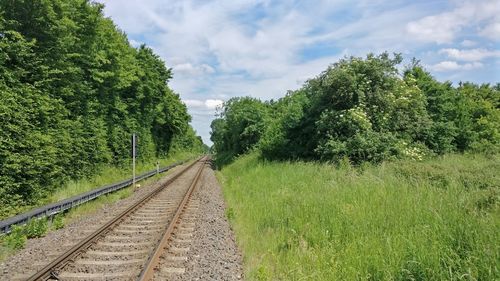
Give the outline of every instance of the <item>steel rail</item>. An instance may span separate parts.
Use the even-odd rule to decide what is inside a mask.
[[[160,263],[160,259],[172,235],[175,228],[179,221],[179,219],[185,208],[199,180],[201,174],[204,169],[204,160],[203,163],[200,167],[196,175],[179,206],[178,206],[175,214],[164,233],[152,254],[150,255],[137,280],[140,281],[149,280],[153,280],[155,270]]]
[[[29,281],[33,281],[54,279],[59,280],[56,271],[62,268],[69,262],[78,256],[83,251],[84,251],[94,244],[98,239],[110,231],[113,227],[121,222],[126,216],[139,208],[182,175],[202,159],[202,157],[189,165],[176,174],[165,183],[152,191],[137,202],[122,212],[117,216],[111,220],[67,251],[61,255],[42,269],[26,280]]]

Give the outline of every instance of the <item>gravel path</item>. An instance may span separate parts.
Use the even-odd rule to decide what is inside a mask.
[[[199,185],[192,196],[191,205],[193,205],[186,214],[192,234],[183,262],[184,272],[175,273],[159,276],[158,280],[239,280],[243,278],[242,273],[241,258],[228,222],[225,217],[225,205],[220,187],[212,169],[207,166],[202,175]],[[29,240],[25,248],[16,254],[0,264],[0,280],[23,280],[47,264],[64,251],[68,249],[126,208],[141,198],[152,189],[162,184],[170,178],[173,174],[185,166],[175,167],[172,173],[154,183],[137,190],[132,196],[101,208],[83,218],[77,220],[60,230],[52,232],[41,238]]]

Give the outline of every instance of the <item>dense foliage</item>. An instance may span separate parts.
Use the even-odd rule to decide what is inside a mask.
[[[229,161],[233,156],[245,153],[249,149],[258,143],[267,124],[269,116],[269,108],[258,99],[247,97],[241,98],[233,98],[224,103],[224,107],[219,114],[219,118],[215,119],[211,124],[212,134],[211,139],[214,143],[214,150],[218,153],[218,159],[226,159],[223,161]]]
[[[220,115],[212,124],[212,139],[220,163],[226,162],[235,156],[255,147],[260,149],[263,156],[269,159],[318,159],[337,162],[342,159],[348,159],[356,164],[364,161],[379,162],[386,159],[399,158],[422,159],[426,156],[456,151],[461,152],[469,150],[484,151],[498,151],[500,144],[500,84],[493,86],[462,83],[456,88],[449,82],[439,83],[415,61],[401,73],[400,68],[402,57],[396,53],[393,57],[384,53],[379,55],[370,54],[366,58],[352,57],[343,59],[332,65],[317,77],[308,81],[301,89],[290,92],[278,101],[264,102],[249,98],[237,98],[225,103]]]
[[[100,164],[123,164],[130,160],[130,137],[133,131],[139,136],[139,157],[143,159],[167,154],[172,149],[188,149],[201,147],[202,143],[189,125],[190,117],[185,106],[167,84],[172,75],[161,59],[148,47],[132,48],[125,34],[118,29],[111,20],[103,15],[103,5],[85,0],[5,0],[0,2],[0,204],[29,204],[44,196],[65,180],[92,174]]]

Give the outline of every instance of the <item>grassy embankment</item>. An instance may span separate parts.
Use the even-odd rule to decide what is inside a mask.
[[[133,177],[132,176],[132,168],[130,167],[102,166],[99,173],[91,177],[69,182],[62,186],[49,196],[35,205],[31,205],[23,206],[14,210],[7,206],[0,206],[0,208],[8,208],[0,210],[0,214],[4,214],[0,218],[2,219],[33,209],[37,207],[56,202],[63,199],[86,192],[99,187]],[[166,158],[158,159],[161,167],[196,156],[196,154],[189,152],[178,152],[170,155]],[[138,175],[151,170],[156,169],[156,160],[149,162],[138,162],[136,168]]]
[[[348,164],[338,166],[314,163],[277,163],[260,161],[255,153],[241,158],[217,174],[223,185],[228,208],[227,215],[232,223],[240,246],[244,254],[245,272],[248,280],[500,280],[500,267],[500,159],[498,155],[480,156],[451,155],[421,162],[407,161],[396,161],[375,166],[367,165],[355,168]]]
[[[134,188],[130,186],[113,193],[108,194],[70,210],[62,216],[58,216],[54,221],[41,220],[21,229],[16,233],[6,236],[0,236],[0,261],[11,255],[24,246],[26,239],[44,236],[48,230],[60,228],[76,219],[89,214],[97,210],[106,205],[128,197],[133,193]],[[123,180],[131,177],[131,168],[122,168],[111,166],[106,166],[102,168],[100,173],[91,178],[68,182],[66,185],[55,191],[52,195],[36,206],[30,207],[33,208],[61,200],[75,195],[80,194],[105,185]],[[185,152],[177,152],[166,158],[158,159],[161,168],[176,162],[196,157],[197,153]],[[156,169],[156,161],[149,163],[139,162],[137,166],[137,174]],[[139,182],[140,186],[144,186],[167,174],[167,172]]]
[[[105,185],[127,179],[132,177],[132,167],[123,168],[108,166],[103,168],[99,174],[92,178],[69,182],[68,184],[55,192],[45,201],[43,205],[61,200]],[[178,161],[194,158],[197,154],[189,152],[177,152],[166,158],[158,159],[160,168],[174,163]],[[156,161],[150,162],[137,162],[136,175],[156,169]],[[142,185],[142,182],[138,183]]]
[[[72,182],[54,193],[50,198],[50,202],[55,202],[105,185],[111,183],[117,182],[131,177],[131,169],[121,169],[114,167],[105,167],[99,175],[91,179]],[[107,204],[126,198],[132,194],[134,190],[131,186],[118,191],[98,198],[69,211],[65,216],[66,223],[85,215]],[[190,152],[178,152],[169,156],[168,158],[158,159],[160,168],[183,160],[195,158],[199,154]],[[139,163],[137,167],[137,174],[139,174],[156,169],[156,161],[149,163]],[[157,175],[145,180],[138,182],[142,187],[168,174],[168,172]]]

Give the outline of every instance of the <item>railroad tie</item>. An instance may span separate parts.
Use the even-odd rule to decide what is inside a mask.
[[[181,274],[185,273],[185,268],[181,267],[163,267],[160,269],[160,273],[163,274]]]
[[[131,271],[126,271],[128,272],[123,272],[95,273],[91,273],[77,272],[79,273],[65,272],[62,273],[58,276],[63,280],[70,280],[74,279],[79,280],[103,280],[115,278],[126,278],[135,275],[135,272]]]
[[[82,259],[78,259],[74,262],[79,265],[97,265],[116,266],[138,264],[142,263],[145,261],[143,259],[139,259],[119,260],[115,259],[111,260],[98,260]]]

